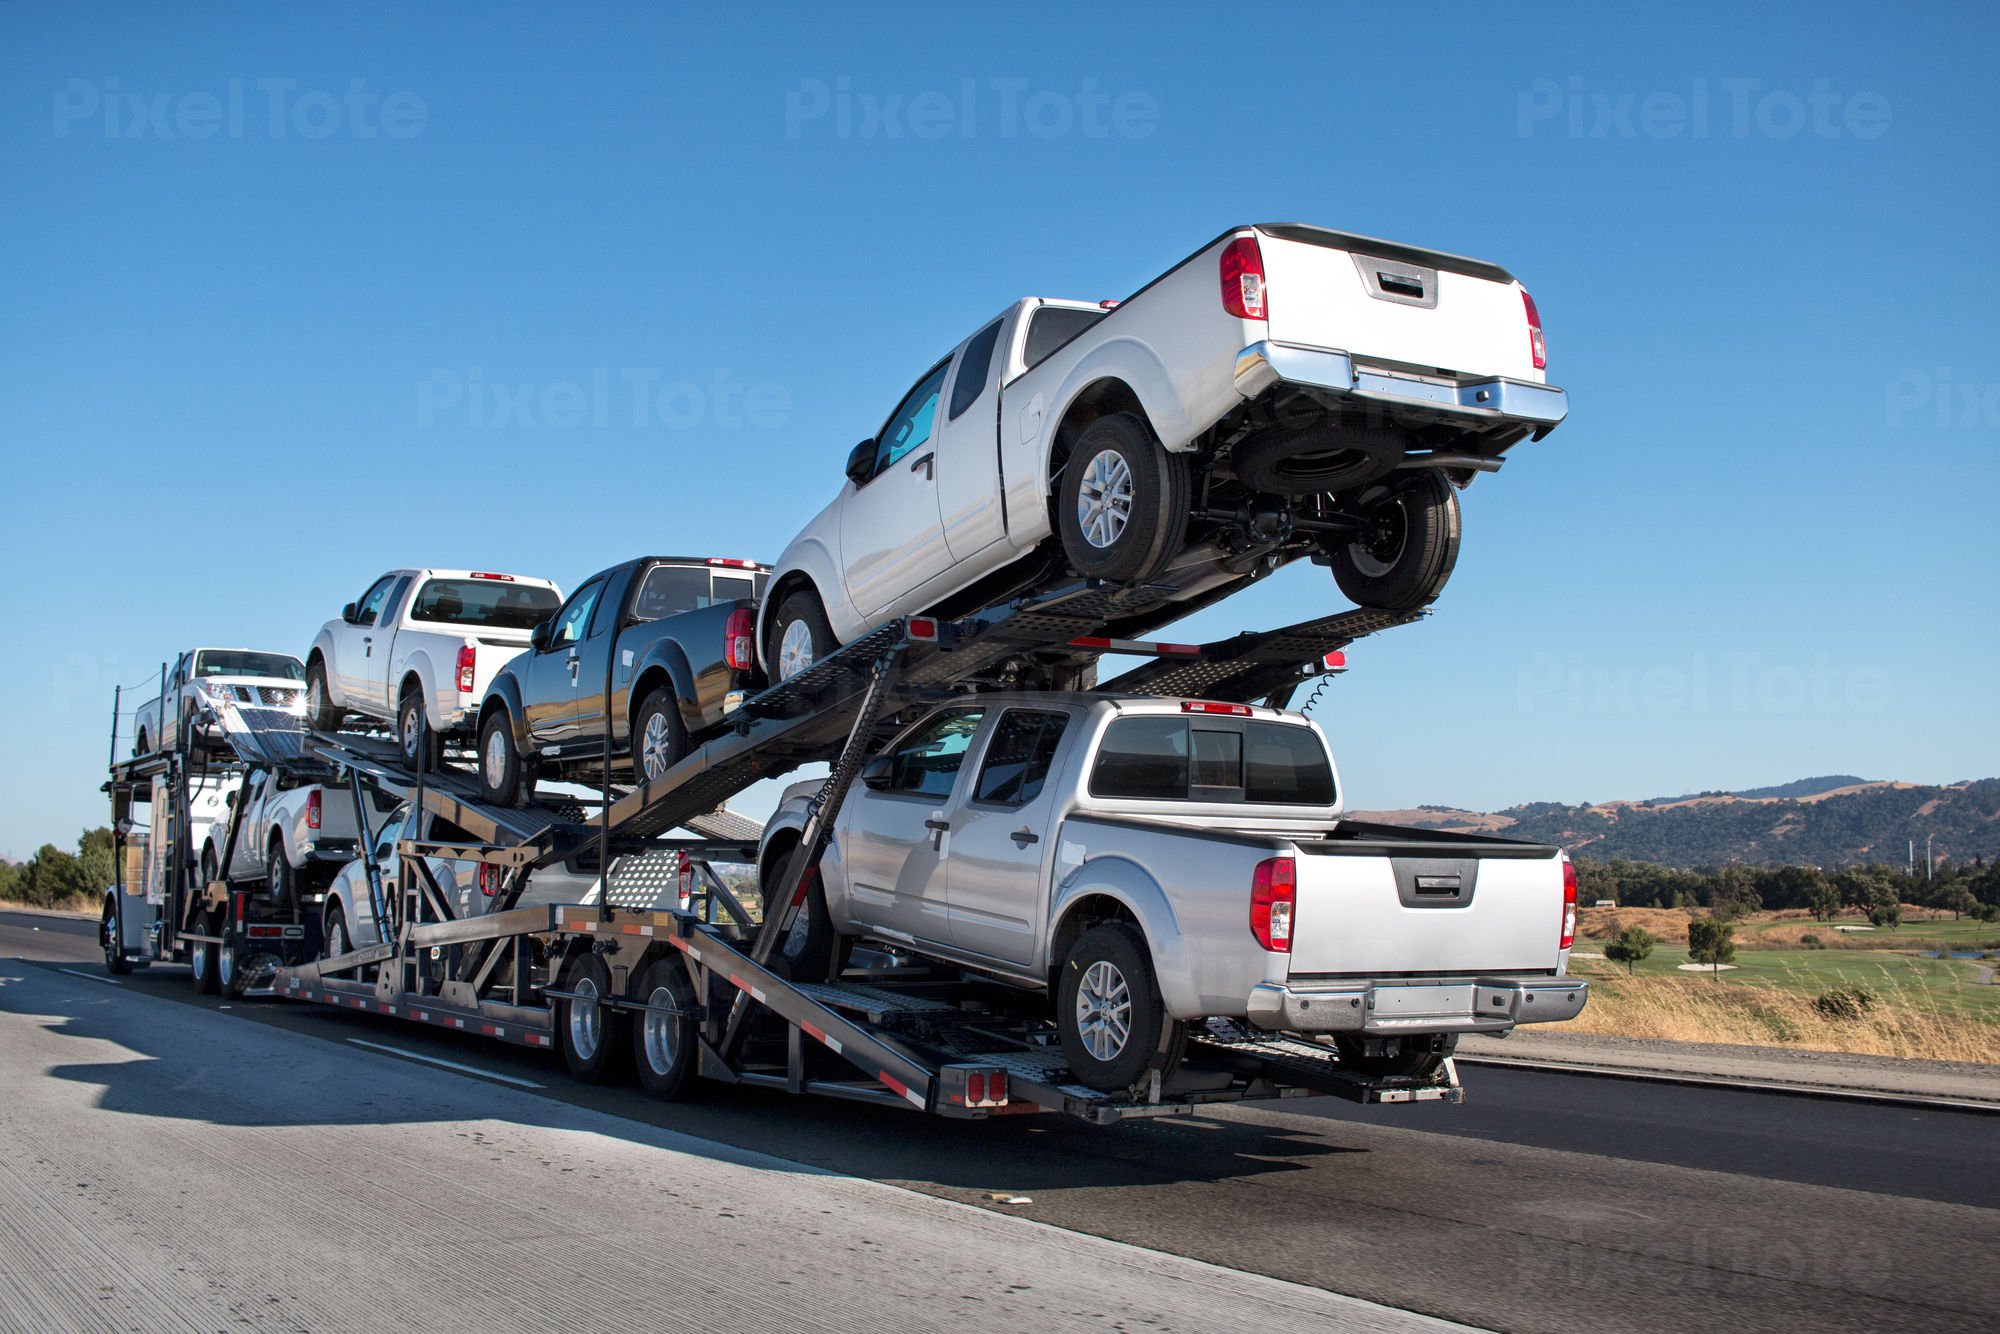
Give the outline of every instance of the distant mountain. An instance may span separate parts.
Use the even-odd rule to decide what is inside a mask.
[[[1533,803],[1490,813],[1435,807],[1389,812],[1354,812],[1354,817],[1443,830],[1490,833],[1558,844],[1592,859],[1627,859],[1690,868],[1740,863],[1805,863],[1830,868],[1872,861],[1902,863],[1914,839],[1919,857],[1928,836],[1934,855],[1963,863],[1978,855],[2000,859],[2000,778],[1938,786],[1866,780],[1842,774],[1737,793],[1717,792],[1678,798],[1586,804]]]

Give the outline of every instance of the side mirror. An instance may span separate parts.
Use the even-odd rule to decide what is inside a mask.
[[[880,789],[886,787],[892,777],[893,769],[892,756],[882,754],[867,762],[861,771],[860,778],[864,785],[872,789]]]
[[[225,793],[225,803],[227,807],[233,810],[237,804],[238,795],[236,791],[232,790]]]
[[[354,624],[357,618],[357,607],[355,603],[349,602],[342,608],[341,619],[348,624]]]
[[[870,479],[873,469],[876,451],[876,442],[872,440],[864,440],[855,446],[848,457],[845,469],[845,475],[858,486],[864,484]]]
[[[536,651],[546,650],[553,632],[553,618],[543,620],[534,626],[530,634],[530,645]]]

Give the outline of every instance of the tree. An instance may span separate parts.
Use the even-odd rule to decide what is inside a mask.
[[[1868,919],[1872,925],[1893,930],[1899,928],[1902,917],[1902,906],[1892,887],[1884,885],[1884,891],[1868,906]]]
[[[1716,966],[1734,961],[1733,926],[1726,922],[1711,918],[1698,918],[1690,921],[1688,928],[1689,952],[1692,961]]]
[[[1946,892],[1940,906],[1949,909],[1957,920],[1968,914],[1976,913],[1981,905],[1968,888],[1963,883],[1952,885]]]
[[[1630,976],[1635,964],[1649,956],[1655,943],[1655,938],[1640,926],[1625,926],[1605,947],[1606,958],[1614,962],[1626,962]]]

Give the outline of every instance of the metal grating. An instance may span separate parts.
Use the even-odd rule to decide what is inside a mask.
[[[828,1008],[860,1011],[875,1019],[891,1013],[907,1014],[922,1013],[957,1012],[957,1007],[935,1000],[858,984],[794,984],[795,989]]]
[[[678,852],[670,849],[655,849],[622,857],[614,865],[604,898],[612,907],[651,912],[672,910],[678,906],[678,872],[680,860]]]

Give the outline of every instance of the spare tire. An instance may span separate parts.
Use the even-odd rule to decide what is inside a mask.
[[[1328,551],[1333,576],[1341,592],[1360,607],[1409,611],[1428,605],[1439,595],[1454,569],[1462,538],[1461,516],[1456,491],[1443,469],[1429,468],[1416,473],[1408,484],[1393,490],[1383,486],[1362,497],[1360,511],[1368,526],[1362,536]]]
[[[1346,424],[1327,419],[1296,429],[1257,436],[1233,447],[1231,465],[1240,481],[1258,491],[1281,495],[1300,495],[1342,491],[1363,485],[1391,472],[1407,453],[1412,441],[1406,433],[1391,427]]]

